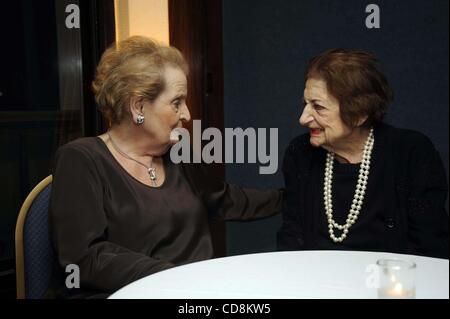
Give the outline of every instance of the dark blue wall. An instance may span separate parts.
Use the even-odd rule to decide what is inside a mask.
[[[448,20],[449,4],[448,0],[421,1],[415,0],[377,1],[285,0],[223,0],[225,127],[277,127],[279,131],[279,169],[276,175],[259,175],[257,164],[227,164],[226,177],[229,182],[256,187],[278,187],[284,185],[280,170],[284,150],[291,139],[305,131],[298,125],[299,107],[303,89],[303,76],[307,60],[326,49],[338,47],[364,49],[374,52],[382,63],[382,68],[395,92],[395,99],[386,121],[396,126],[419,130],[430,137],[441,154],[448,172],[448,110],[449,106],[448,83],[448,59],[449,55]],[[276,233],[282,219],[278,216],[257,222],[228,224],[228,251],[229,255],[276,250]],[[365,7],[372,2],[378,4],[381,11],[381,29],[367,29],[365,25]]]

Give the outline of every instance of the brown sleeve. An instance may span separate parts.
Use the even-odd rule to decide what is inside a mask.
[[[183,164],[183,168],[190,183],[208,209],[209,215],[213,218],[231,221],[232,220],[250,220],[272,216],[280,212],[281,208],[283,190],[279,189],[269,189],[265,190],[261,189],[243,188],[237,185],[229,184],[214,178],[208,175],[205,167],[200,164]]]
[[[133,281],[150,274],[174,266],[167,262],[151,258],[143,254],[135,252],[108,241],[108,222],[104,209],[104,197],[102,181],[94,161],[86,151],[70,146],[65,146],[58,151],[53,179],[50,207],[50,227],[52,239],[60,266],[64,268],[69,264],[77,264],[80,269],[80,289],[96,289],[107,292],[112,292]]]

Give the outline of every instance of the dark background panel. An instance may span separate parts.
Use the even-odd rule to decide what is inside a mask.
[[[395,92],[395,98],[386,121],[396,126],[418,130],[429,136],[441,154],[448,173],[448,1],[441,0],[427,1],[420,0],[377,1],[381,12],[381,29],[367,29],[365,25],[366,14],[365,9],[370,2],[353,0],[343,1],[319,0],[286,0],[282,1],[264,0],[228,0],[223,2],[224,90],[225,127],[277,127],[279,134],[279,173],[272,175],[259,175],[257,164],[227,164],[226,177],[229,182],[256,187],[276,187],[284,185],[280,168],[284,151],[290,140],[297,135],[306,131],[298,125],[299,107],[304,88],[303,77],[307,61],[312,57],[327,49],[339,47],[363,49],[374,52],[381,62],[381,66]],[[249,223],[228,223],[228,254],[236,254],[275,250],[276,232],[281,222],[280,215],[266,220]]]

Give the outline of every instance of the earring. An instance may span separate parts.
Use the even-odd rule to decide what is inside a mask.
[[[142,115],[137,115],[136,121],[137,125],[138,123],[139,125],[144,123],[144,116]]]

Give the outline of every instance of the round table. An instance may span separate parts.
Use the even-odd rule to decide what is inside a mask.
[[[383,258],[408,260],[416,263],[416,298],[449,298],[449,260],[409,255],[373,252],[349,251],[296,251],[253,254],[214,259],[188,264],[163,271],[138,280],[122,288],[109,297],[113,299],[242,299],[289,299],[312,298],[377,298],[377,290],[368,280],[373,273],[376,261]]]

